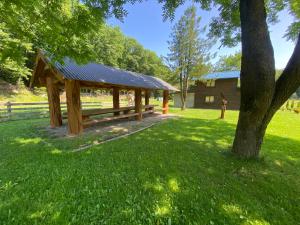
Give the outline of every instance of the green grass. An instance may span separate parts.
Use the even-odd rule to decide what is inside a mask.
[[[227,111],[225,121],[218,120],[219,111],[209,110],[187,110],[183,113],[175,109],[171,110],[180,115],[179,118],[166,121],[149,129],[126,138],[94,147],[87,151],[79,153],[70,153],[70,148],[85,142],[87,138],[67,139],[53,139],[40,132],[40,127],[49,124],[47,120],[12,121],[0,124],[0,224],[211,224],[300,224],[300,116],[289,112],[278,112],[268,130],[262,152],[262,159],[258,161],[241,161],[228,154],[233,138],[238,112]]]

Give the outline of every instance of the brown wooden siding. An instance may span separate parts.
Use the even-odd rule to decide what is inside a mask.
[[[221,94],[222,92],[228,101],[227,109],[236,110],[238,110],[240,105],[240,88],[237,87],[238,83],[238,79],[237,78],[233,78],[231,79],[220,79],[215,81],[215,86],[213,87],[206,87],[205,83],[199,81],[196,83],[195,92],[195,100],[194,107],[197,108],[216,109],[220,109],[221,107]],[[214,96],[214,102],[210,103],[206,103],[205,100],[205,96]]]

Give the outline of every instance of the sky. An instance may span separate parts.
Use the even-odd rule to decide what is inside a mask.
[[[127,10],[128,14],[122,22],[114,18],[107,19],[107,24],[114,26],[119,26],[124,34],[134,38],[146,48],[155,52],[160,56],[165,56],[169,53],[167,41],[171,38],[169,38],[172,28],[176,22],[184,12],[184,10],[192,3],[188,2],[177,9],[175,13],[175,19],[172,21],[168,20],[163,22],[162,11],[162,5],[158,4],[157,1],[151,0],[132,5],[125,5],[125,9]],[[269,27],[271,39],[273,45],[275,57],[276,69],[283,69],[287,63],[294,49],[295,43],[288,41],[283,37],[288,26],[294,20],[285,10],[279,14],[280,22]],[[220,56],[232,54],[240,50],[240,46],[233,48],[229,48],[223,47],[219,49],[220,44],[218,41],[211,50],[211,53],[217,53],[217,57],[212,60],[212,64],[216,62]],[[209,11],[202,11],[199,6],[198,11],[198,15],[202,18],[201,20],[202,26],[208,25],[211,18],[218,12],[215,10]]]

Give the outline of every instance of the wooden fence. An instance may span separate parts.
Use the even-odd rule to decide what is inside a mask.
[[[0,102],[0,122],[4,121],[13,120],[18,120],[32,118],[39,118],[48,117],[49,113],[48,102]],[[82,102],[81,104],[83,109],[88,108],[99,108],[104,106],[108,106],[112,103],[89,102]],[[61,109],[63,113],[67,110],[66,103],[67,102],[61,102]]]

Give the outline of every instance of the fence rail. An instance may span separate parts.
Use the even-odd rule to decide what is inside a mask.
[[[0,122],[11,120],[18,120],[32,118],[41,118],[48,117],[49,115],[49,111],[48,102],[0,102]],[[110,105],[112,103],[94,102],[82,102],[81,104],[83,109],[88,108],[97,108]],[[66,102],[61,102],[61,108],[62,112],[66,111],[67,107]]]

